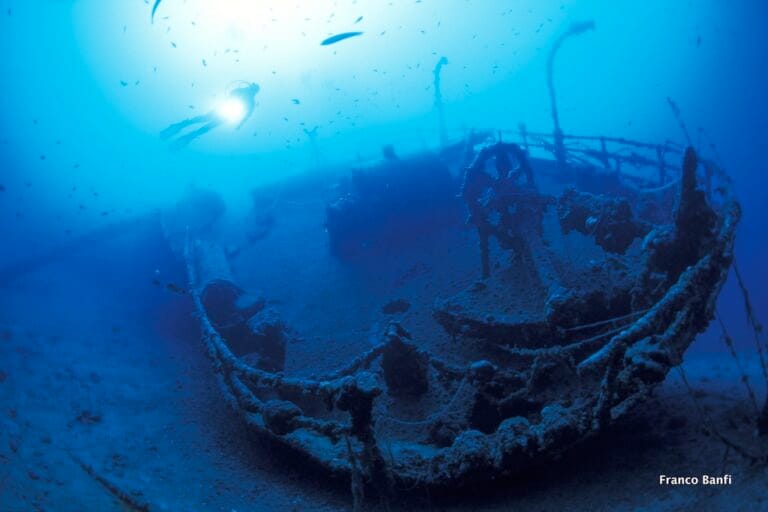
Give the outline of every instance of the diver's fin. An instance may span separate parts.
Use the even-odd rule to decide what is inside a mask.
[[[220,123],[212,122],[178,138],[170,144],[170,149],[175,152],[182,149],[189,145],[192,141],[217,127]]]
[[[169,126],[160,132],[160,137],[162,140],[166,140],[182,131],[185,128],[192,125],[202,123],[206,123],[210,122],[212,118],[212,114],[210,114],[196,116],[173,124]]]
[[[183,126],[179,126],[177,123],[166,128],[160,132],[160,136],[161,140],[166,140],[178,133],[183,129]]]

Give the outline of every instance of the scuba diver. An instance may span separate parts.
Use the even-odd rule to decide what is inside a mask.
[[[175,136],[188,127],[198,125],[202,126],[190,132],[175,139],[171,145],[171,149],[179,150],[187,146],[190,142],[227,122],[237,124],[236,128],[240,129],[251,116],[255,107],[255,97],[261,88],[255,83],[241,82],[239,87],[232,90],[228,93],[226,98],[219,108],[212,110],[205,114],[193,117],[173,124],[164,129],[160,134],[161,140],[167,140]]]

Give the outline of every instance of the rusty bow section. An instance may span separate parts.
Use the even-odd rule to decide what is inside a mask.
[[[378,344],[337,371],[311,379],[284,376],[280,357],[290,333],[276,316],[264,315],[264,305],[244,297],[228,270],[201,277],[201,268],[214,260],[210,244],[188,233],[184,250],[192,296],[203,331],[203,340],[225,398],[256,432],[306,456],[329,474],[349,479],[357,493],[368,486],[387,494],[394,486],[443,488],[514,473],[552,458],[603,429],[644,398],[682,358],[683,352],[713,318],[716,299],[730,267],[740,207],[731,195],[729,177],[711,162],[705,162],[718,188],[702,187],[696,172],[703,166],[692,149],[685,150],[681,169],[626,150],[650,149],[662,158],[680,149],[614,140],[623,150],[609,151],[603,137],[600,149],[574,148],[566,169],[552,159],[529,157],[538,140],[544,151],[552,144],[541,136],[526,133],[521,143],[495,143],[477,151],[466,170],[462,192],[479,239],[481,281],[456,296],[437,301],[433,317],[458,340],[473,339],[497,348],[498,358],[469,357],[464,364],[451,363],[424,349],[403,324],[392,322]],[[633,244],[643,244],[634,269],[606,269],[594,289],[573,290],[557,279],[559,264],[541,265],[541,254],[553,250],[541,225],[546,214],[555,216],[563,236],[575,231],[591,239],[612,258],[619,258]],[[490,314],[479,298],[493,290],[496,302],[504,302],[505,276],[492,272],[488,250],[490,238],[521,267],[530,265],[540,278],[543,308],[526,314]],[[619,186],[619,181],[593,179],[597,171],[615,179],[621,164],[650,166],[659,172],[660,182],[633,187]],[[398,418],[393,403],[429,392],[443,398],[439,406],[415,420]],[[558,197],[538,191],[538,174],[553,173],[569,183]],[[231,344],[246,335],[258,348],[256,357],[236,354]],[[214,313],[216,302],[205,303],[217,293],[226,298],[231,316]],[[699,188],[715,190],[710,197]]]

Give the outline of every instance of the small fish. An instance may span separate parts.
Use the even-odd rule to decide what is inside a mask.
[[[155,14],[158,8],[162,1],[163,0],[155,0],[151,13],[151,22],[154,23],[154,20]]]
[[[128,84],[128,82],[126,81],[121,80],[120,83],[123,87],[126,87]]]
[[[359,16],[355,21],[354,24],[356,24],[363,20],[363,16]]]
[[[202,63],[204,67],[207,67],[207,64],[206,59],[202,59]]]
[[[320,43],[323,46],[331,45],[337,43],[346,39],[362,35],[364,32],[346,32],[331,36],[327,38]]]
[[[187,292],[186,290],[173,283],[167,283],[165,287],[167,291],[181,295],[185,295]]]
[[[300,100],[295,98],[291,100],[293,104],[298,105],[300,104]]]

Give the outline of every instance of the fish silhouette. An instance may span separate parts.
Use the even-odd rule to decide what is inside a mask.
[[[155,14],[158,8],[162,1],[163,0],[155,0],[155,2],[152,8],[151,15],[151,22],[154,23],[154,20]]]
[[[363,34],[363,32],[346,32],[331,36],[322,41],[320,44],[324,46],[331,45],[339,42],[346,39],[353,37],[359,36]]]

